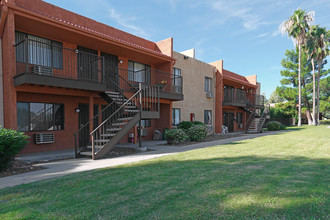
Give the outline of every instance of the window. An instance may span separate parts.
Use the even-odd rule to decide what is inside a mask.
[[[181,118],[181,112],[179,108],[172,108],[172,124],[173,126],[177,126],[180,122]]]
[[[33,64],[50,67],[59,69],[63,69],[63,52],[62,43],[39,37],[33,35],[27,34],[20,32],[15,32],[15,43],[17,44],[22,41],[26,39],[28,40],[27,43],[22,43],[16,47],[16,62],[28,62],[29,64]]]
[[[151,74],[151,69],[149,65],[144,64],[132,61],[128,61],[128,80],[130,81],[146,83],[150,84]]]
[[[145,120],[141,120],[141,127],[143,128],[147,127],[151,127],[151,119],[143,119]],[[138,125],[139,127],[139,122]]]
[[[17,102],[17,126],[19,131],[39,131],[60,130],[64,130],[64,104],[59,104],[39,103],[35,103]]]
[[[243,113],[238,112],[237,114],[236,112],[236,123],[238,124],[238,128],[243,128]]]
[[[208,125],[212,125],[212,111],[210,110],[204,110],[204,124]]]
[[[238,124],[243,123],[243,113],[239,113],[239,111],[236,115],[236,119]]]
[[[182,84],[181,69],[177,68],[173,68],[173,77],[172,84],[174,93],[175,92],[182,92]]]
[[[212,78],[206,77],[205,78],[205,92],[213,93],[212,92]]]

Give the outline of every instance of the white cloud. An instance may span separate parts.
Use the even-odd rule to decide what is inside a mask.
[[[172,10],[173,12],[176,8],[176,6],[177,0],[168,0],[168,4],[169,3]]]
[[[269,33],[262,33],[264,34],[260,34],[255,37],[256,38],[263,38],[269,35]]]
[[[239,1],[230,1],[232,2],[220,0],[222,1],[214,1],[209,4],[211,8],[220,12],[219,16],[221,20],[219,20],[220,22],[218,23],[224,23],[229,20],[232,19],[237,19],[241,20],[242,23],[244,28],[248,30],[252,30],[256,29],[261,25],[267,24],[267,22],[263,22],[261,17],[257,14],[253,12],[251,7],[247,7],[249,6],[245,0]],[[246,5],[247,6],[242,6],[242,5]]]
[[[134,17],[124,16],[120,14],[113,8],[112,8],[110,9],[109,10],[109,14],[110,18],[114,19],[118,24],[124,27],[134,34],[138,35],[142,37],[148,37],[148,34],[141,28],[133,24],[132,23],[137,20],[136,17]]]
[[[277,28],[272,34],[273,37],[278,36],[280,33],[281,35],[281,31],[280,28]]]

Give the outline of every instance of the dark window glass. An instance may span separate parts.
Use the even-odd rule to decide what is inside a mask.
[[[62,104],[54,104],[54,113],[55,129],[53,130],[63,130],[64,128],[64,105]]]
[[[212,125],[212,111],[210,110],[204,110],[204,124],[208,125]]]
[[[64,130],[64,104],[58,104],[36,103],[29,103],[17,102],[17,123],[19,131],[39,131],[60,130]]]
[[[150,84],[151,78],[151,69],[149,65],[144,64],[132,61],[128,61],[128,80],[130,81],[146,83]]]
[[[145,120],[141,120],[141,127],[143,128],[147,127],[151,127],[151,120],[149,119],[143,119]],[[138,125],[139,127],[139,122]]]
[[[243,113],[237,113],[236,117],[237,123],[243,123]]]
[[[173,87],[172,91],[175,92],[181,93],[182,91],[182,84],[181,69],[177,68],[173,68],[173,72],[172,87]]]
[[[17,129],[20,131],[29,131],[29,103],[17,103]]]
[[[172,108],[172,124],[173,126],[177,126],[180,122],[181,118],[181,112],[179,108]]]
[[[206,77],[205,78],[205,92],[209,92],[212,93],[212,78]]]
[[[16,46],[16,62],[27,62],[30,64],[34,64],[53,68],[62,69],[63,67],[63,50],[62,43],[54,41],[44,38],[20,32],[15,32],[15,43],[19,45]],[[26,39],[28,41],[21,42]]]

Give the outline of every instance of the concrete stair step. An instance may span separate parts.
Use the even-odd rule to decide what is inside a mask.
[[[111,133],[109,134],[102,134],[99,136],[104,137],[112,137],[116,135],[116,133]]]
[[[113,99],[114,98],[119,98],[123,97],[119,94],[107,94],[109,97]]]
[[[95,147],[95,151],[96,149],[97,151],[101,149],[103,146],[96,145]],[[89,149],[92,149],[92,146],[91,145],[86,147]],[[87,151],[85,152],[90,152],[91,153],[91,151]],[[93,154],[91,154],[91,155],[92,155]]]
[[[128,121],[134,118],[132,117],[124,117],[126,118],[122,118],[116,119],[119,121]]]
[[[141,111],[139,110],[135,110],[125,109],[125,112],[136,112],[136,113]]]
[[[118,126],[125,125],[128,123],[126,122],[116,122],[118,123],[113,123],[112,126]]]
[[[119,102],[123,102],[123,103],[127,101],[129,99],[123,98],[112,98],[116,103]]]
[[[97,139],[93,141],[96,143],[105,143],[109,141],[110,140],[104,139]]]
[[[120,128],[116,127],[118,128],[110,128],[105,130],[109,132],[112,131],[118,131],[122,129]]]
[[[120,95],[122,93],[119,92],[111,91],[107,91],[104,93],[109,94]]]
[[[125,107],[125,108],[132,109],[137,108],[137,106],[133,105],[128,105],[126,106]]]
[[[82,151],[84,152],[80,152],[79,154],[85,156],[92,156],[92,152],[90,151]]]

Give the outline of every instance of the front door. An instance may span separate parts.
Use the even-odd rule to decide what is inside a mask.
[[[117,74],[120,73],[117,71],[118,67],[118,57],[114,55],[112,55],[105,53],[101,53],[101,54],[104,58],[104,65],[105,81],[108,89],[110,89],[114,90],[115,88],[115,84],[118,84],[118,78]]]
[[[234,130],[234,113],[232,112],[224,112],[223,121],[223,126],[224,124],[227,128],[228,126],[228,131],[231,132],[235,131]]]
[[[83,104],[79,103],[77,107],[81,110],[80,111],[78,114],[78,125],[79,129],[89,121],[89,105],[87,104]],[[86,147],[88,146],[90,137],[89,132],[89,130],[90,128],[88,124],[87,126],[83,128],[79,134],[79,147]]]

